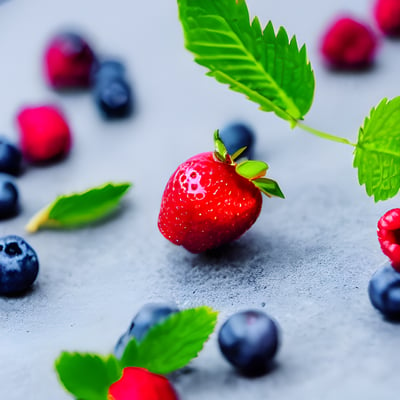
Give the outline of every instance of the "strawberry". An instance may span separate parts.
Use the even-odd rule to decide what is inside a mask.
[[[235,164],[235,160],[246,148],[239,149],[234,155],[230,156],[216,131],[214,135],[215,151],[198,154],[180,165],[170,178],[163,194],[158,223],[159,230],[168,240],[177,245],[181,245],[192,253],[199,253],[228,243],[238,238],[251,227],[259,215],[262,204],[261,191],[268,196],[284,197],[278,185],[275,181],[263,177],[269,167],[265,162],[250,160]]]
[[[122,378],[110,386],[108,394],[108,400],[179,400],[173,388],[167,379],[162,376],[154,374],[143,368],[132,367],[124,368]]]
[[[388,211],[379,219],[377,233],[379,242],[382,250],[385,255],[388,256],[394,269],[400,272],[400,209],[396,208]]]
[[[71,133],[66,120],[61,111],[55,106],[45,105],[47,106],[29,107],[25,108],[20,111],[17,116],[17,120],[20,132],[20,145],[23,156],[28,160],[32,162],[42,162],[51,161],[56,158],[64,156],[69,152],[72,140]]]

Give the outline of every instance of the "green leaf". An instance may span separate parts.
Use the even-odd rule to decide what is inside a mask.
[[[266,178],[259,178],[252,181],[263,193],[270,197],[273,196],[281,198],[285,198],[285,197],[276,181]]]
[[[104,357],[95,354],[83,353],[76,353],[62,352],[54,365],[60,381],[66,390],[80,400],[107,400],[108,389],[110,385],[120,379],[122,375],[122,370],[116,358],[112,355]]]
[[[132,346],[137,346],[136,350],[127,348],[122,358],[124,367],[129,366],[143,367],[157,374],[167,374],[183,367],[196,357],[211,334],[214,331],[217,320],[217,312],[206,306],[196,308],[188,309],[171,315],[161,323],[154,326],[140,343]]]
[[[262,161],[252,160],[248,160],[236,165],[236,172],[240,175],[248,179],[252,179],[257,177],[261,177],[265,175],[268,169],[268,165],[264,162]]]
[[[57,228],[68,227],[75,227],[90,223],[100,219],[112,212],[118,205],[121,199],[131,187],[131,183],[114,183],[110,182],[97,187],[92,188],[80,193],[74,193],[57,197],[55,201],[37,213],[27,224],[26,229],[29,232],[35,232],[41,227],[53,227]]]
[[[278,116],[291,122],[292,126],[308,112],[312,104],[315,84],[314,75],[307,57],[305,46],[298,48],[296,38],[289,39],[285,30],[282,26],[276,34],[270,21],[263,31],[257,17],[250,23],[249,14],[245,0],[177,0],[180,20],[183,27],[186,48],[194,53],[195,61],[209,70],[208,75],[212,76],[222,83],[229,85],[232,90],[242,93],[255,102],[265,111],[272,111]]]
[[[400,188],[400,96],[389,101],[386,98],[381,101],[377,107],[372,109],[369,116],[365,119],[364,124],[359,131],[358,142],[355,150],[354,167],[358,168],[358,178],[361,185],[365,184],[366,191],[369,196],[374,196],[374,200],[376,201],[389,199],[397,194]]]
[[[138,343],[135,338],[132,337],[129,341],[126,346],[123,354],[121,358],[120,363],[123,369],[124,368],[130,366],[135,366],[134,363],[138,358]]]

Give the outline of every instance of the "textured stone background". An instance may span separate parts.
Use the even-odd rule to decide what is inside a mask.
[[[291,131],[286,123],[258,110],[256,105],[204,75],[204,69],[196,65],[184,47],[175,1],[11,0],[0,6],[0,130],[16,140],[15,113],[22,104],[56,102],[64,108],[76,137],[72,153],[64,162],[48,167],[29,167],[18,180],[23,210],[17,218],[0,223],[0,234],[24,235],[40,255],[41,273],[32,291],[21,298],[0,298],[0,397],[8,400],[67,399],[53,371],[53,362],[62,349],[108,353],[141,305],[148,301],[173,301],[181,308],[206,304],[220,311],[220,324],[233,312],[249,308],[264,309],[280,323],[283,338],[275,369],[265,377],[250,380],[239,377],[219,354],[215,334],[193,365],[192,373],[181,375],[174,381],[182,400],[253,399],[385,399],[398,397],[400,326],[385,321],[370,305],[367,294],[368,277],[386,260],[379,248],[375,232],[377,220],[387,210],[399,205],[397,199],[375,204],[358,185],[350,147],[324,141],[297,130]],[[170,244],[158,232],[156,224],[162,191],[168,178],[178,164],[194,154],[211,149],[213,130],[234,119],[250,123],[258,134],[257,156],[270,162],[270,176],[279,181],[287,200],[265,199],[262,214],[253,228],[237,242],[210,255],[192,255]],[[324,69],[318,54],[319,37],[326,23],[344,9],[371,22],[371,0],[339,0],[269,1],[249,0],[250,11],[265,23],[271,18],[275,26],[283,25],[307,46],[317,81],[314,106],[305,120],[309,125],[355,140],[362,120],[381,98],[399,95],[400,42],[383,41],[375,69],[361,74],[337,74]],[[125,59],[137,99],[137,113],[129,120],[109,124],[100,118],[89,93],[59,95],[47,89],[41,76],[40,57],[48,36],[64,27],[76,27],[87,35],[99,53]],[[116,218],[77,231],[42,231],[29,237],[22,229],[30,216],[58,194],[80,190],[110,180],[133,180],[134,185]]]

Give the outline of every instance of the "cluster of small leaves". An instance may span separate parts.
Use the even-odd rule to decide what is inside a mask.
[[[217,312],[206,306],[188,309],[172,314],[162,322],[152,327],[142,341],[138,342],[134,338],[128,343],[120,360],[113,355],[103,356],[96,354],[69,352],[62,352],[54,364],[60,381],[66,390],[79,400],[107,400],[109,386],[121,378],[123,367],[143,367],[156,374],[167,374],[183,367],[199,354],[207,340],[214,330],[217,322]]]
[[[276,33],[270,21],[263,30],[257,17],[251,20],[245,0],[177,0],[180,18],[183,28],[186,48],[194,54],[196,62],[208,69],[207,75],[215,77],[219,82],[229,85],[232,90],[242,93],[258,104],[263,111],[272,111],[278,116],[289,121],[292,127],[298,126],[322,138],[355,146],[354,167],[358,168],[359,184],[365,185],[368,196],[374,196],[375,201],[385,200],[396,195],[400,189],[400,97],[389,101],[385,99],[370,113],[359,133],[358,144],[353,144],[348,140],[313,129],[299,123],[309,110],[312,104],[315,84],[314,76],[304,45],[299,49],[295,37],[289,38],[284,28],[280,27]],[[276,190],[271,182],[265,181],[261,184],[268,192]]]
[[[276,197],[285,198],[277,182],[271,179],[265,177],[267,171],[269,167],[268,164],[262,161],[254,160],[245,160],[236,165],[235,161],[244,151],[246,147],[239,149],[232,155],[229,154],[224,144],[219,135],[219,131],[217,129],[214,133],[215,157],[222,162],[226,162],[235,166],[236,173],[245,178],[252,181],[254,185],[258,187],[261,191],[263,193],[269,197],[276,196]]]

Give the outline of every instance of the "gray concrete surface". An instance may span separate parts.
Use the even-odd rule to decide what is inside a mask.
[[[279,322],[283,335],[275,369],[268,375],[254,380],[239,377],[220,355],[214,334],[199,358],[192,363],[192,372],[177,376],[174,382],[182,400],[253,399],[341,400],[398,398],[398,370],[400,351],[400,325],[386,322],[370,305],[367,294],[368,278],[386,260],[379,248],[375,231],[378,218],[388,209],[398,206],[398,198],[375,204],[357,183],[356,171],[352,167],[352,149],[340,144],[328,143],[297,130],[291,131],[286,123],[258,110],[257,106],[206,76],[185,49],[175,1],[9,0],[0,6],[0,130],[16,139],[15,113],[22,104],[56,102],[64,108],[76,137],[71,155],[64,162],[48,167],[29,167],[17,181],[21,194],[22,212],[16,219],[0,222],[0,235],[13,234],[24,235],[40,255],[41,273],[32,291],[21,298],[0,298],[0,397],[7,400],[68,399],[53,371],[53,362],[61,350],[109,352],[138,309],[147,301],[174,301],[180,308],[206,304],[220,311],[219,324],[234,311],[250,308],[264,309]],[[265,199],[260,218],[251,230],[237,242],[210,255],[192,255],[164,240],[156,226],[161,196],[166,181],[178,164],[194,154],[211,149],[213,130],[232,120],[249,121],[258,134],[257,157],[270,163],[270,176],[279,181],[287,199]],[[324,69],[318,54],[319,38],[326,23],[343,9],[372,22],[370,0],[248,1],[252,16],[257,14],[264,23],[271,19],[275,26],[283,25],[303,43],[307,43],[317,82],[314,106],[306,118],[309,125],[356,140],[359,124],[382,97],[395,97],[400,91],[398,72],[400,42],[382,41],[375,69],[361,74],[336,74]],[[137,113],[129,120],[112,123],[102,121],[88,93],[59,95],[46,88],[40,72],[40,59],[45,42],[56,29],[75,26],[88,36],[100,54],[120,56],[126,61],[137,99]],[[110,180],[132,180],[134,185],[116,218],[75,231],[42,231],[33,235],[25,234],[23,226],[36,211],[59,194],[83,189]]]

